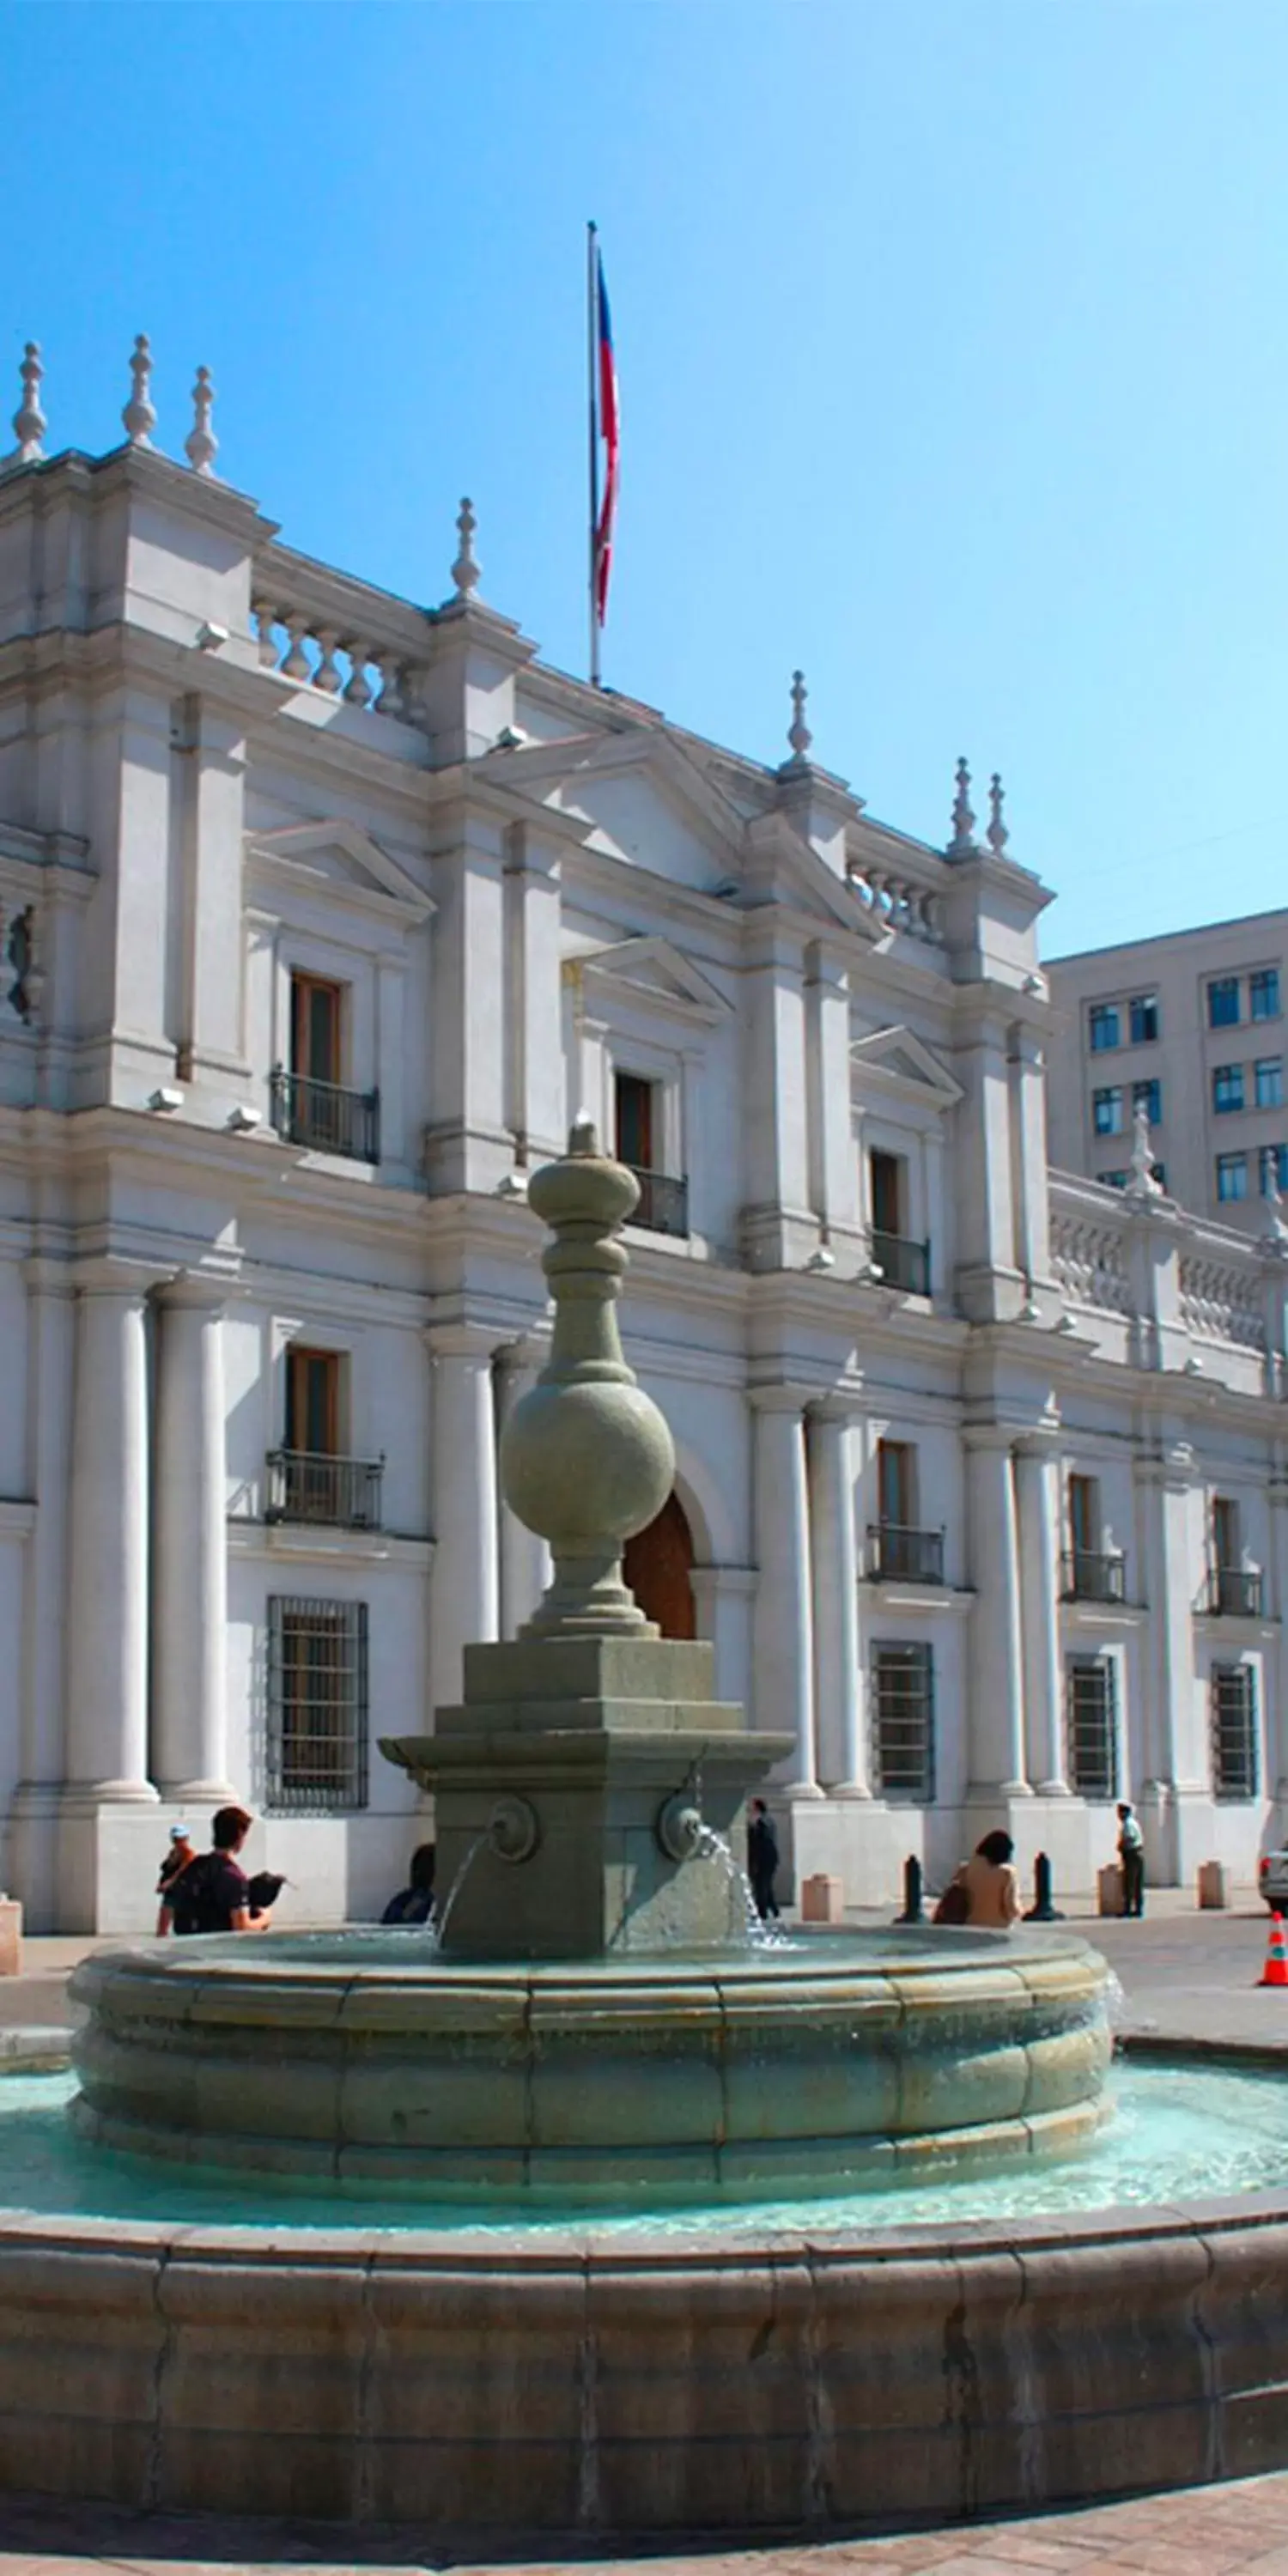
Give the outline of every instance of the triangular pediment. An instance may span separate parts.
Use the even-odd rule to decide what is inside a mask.
[[[579,951],[565,960],[564,971],[596,989],[615,993],[619,998],[661,1009],[677,1016],[713,1025],[731,1015],[732,1006],[711,981],[664,935],[637,935],[601,948]]]
[[[883,1085],[942,1107],[953,1105],[963,1098],[962,1088],[930,1048],[905,1026],[897,1025],[871,1032],[852,1043],[851,1055],[855,1070],[874,1077]]]
[[[586,844],[624,862],[709,892],[738,872],[744,832],[744,819],[687,747],[664,724],[634,724],[622,728],[491,752],[473,766],[489,783],[532,799],[575,825]]]
[[[321,818],[249,834],[246,849],[251,862],[274,872],[286,872],[295,883],[311,881],[343,900],[394,912],[406,919],[424,920],[436,909],[425,890],[366,831],[346,818]]]

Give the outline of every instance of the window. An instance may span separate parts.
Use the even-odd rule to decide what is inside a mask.
[[[1116,1706],[1116,1679],[1113,1659],[1108,1656],[1070,1658],[1068,1666],[1068,1719],[1070,1778],[1074,1792],[1087,1798],[1113,1800],[1118,1794],[1118,1768]]]
[[[1237,1025],[1240,1019],[1239,983],[1236,976],[1213,981],[1207,986],[1208,1026],[1214,1028]]]
[[[1277,968],[1257,971],[1249,978],[1249,1001],[1250,1017],[1254,1022],[1274,1019],[1280,1015],[1279,972]]]
[[[1257,1108],[1280,1107],[1283,1103],[1282,1070],[1282,1057],[1257,1060],[1254,1067],[1254,1101]]]
[[[308,974],[298,972],[291,977],[291,1072],[310,1081],[339,1086],[341,1079],[341,1034],[343,986]]]
[[[1216,1797],[1237,1800],[1255,1798],[1258,1792],[1258,1756],[1255,1670],[1250,1664],[1214,1665],[1211,1677],[1211,1713],[1213,1784]]]
[[[1158,1126],[1162,1121],[1161,1082],[1157,1077],[1135,1082],[1132,1088],[1133,1113],[1143,1108],[1151,1128]]]
[[[1069,1518],[1071,1542],[1075,1555],[1094,1555],[1099,1551],[1100,1535],[1100,1499],[1098,1478],[1081,1474],[1070,1474],[1068,1481]]]
[[[1244,1068],[1240,1063],[1215,1067],[1212,1074],[1212,1102],[1214,1114],[1242,1111],[1245,1104]]]
[[[366,1604],[272,1596],[269,1601],[266,1804],[271,1811],[294,1813],[336,1812],[364,1807],[367,1800],[368,1654]]]
[[[1247,1195],[1247,1162],[1245,1154],[1229,1154],[1216,1157],[1217,1198],[1220,1203],[1244,1200]]]
[[[1096,1178],[1100,1185],[1125,1190],[1131,1177],[1130,1171],[1124,1169],[1098,1172]]]
[[[1259,1157],[1259,1183],[1261,1196],[1269,1195],[1272,1177],[1281,1193],[1288,1195],[1288,1144],[1281,1142],[1262,1147]]]
[[[1214,1561],[1218,1570],[1238,1569],[1241,1565],[1242,1553],[1240,1508],[1236,1499],[1218,1496],[1214,1498],[1212,1508],[1212,1536]]]
[[[912,1444],[882,1439],[878,1445],[878,1514],[883,1527],[910,1529],[916,1525],[916,1450]]]
[[[291,1451],[326,1458],[338,1456],[340,1447],[341,1356],[336,1353],[292,1346],[286,1354],[286,1394],[285,1447]]]
[[[614,1076],[614,1104],[617,1159],[637,1172],[652,1172],[661,1167],[659,1106],[656,1086],[652,1081],[631,1073],[617,1072]]]
[[[1120,1043],[1120,1021],[1117,1006],[1107,1004],[1093,1004],[1089,1012],[1089,1031],[1091,1052],[1101,1052],[1116,1049]]]
[[[1121,1087],[1109,1087],[1096,1090],[1093,1094],[1093,1127],[1095,1135],[1115,1135],[1123,1132],[1123,1093]]]
[[[872,1150],[869,1159],[871,1194],[871,1222],[874,1231],[893,1237],[905,1237],[907,1232],[906,1163],[902,1157],[880,1150]]]
[[[930,1646],[919,1644],[882,1644],[873,1649],[874,1769],[880,1793],[930,1804],[934,1798],[933,1658]]]
[[[1159,1007],[1156,994],[1133,996],[1128,1005],[1130,1042],[1134,1044],[1154,1042],[1158,1039],[1160,1024]]]

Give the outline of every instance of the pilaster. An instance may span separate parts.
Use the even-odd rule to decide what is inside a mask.
[[[818,1770],[823,1781],[832,1793],[861,1799],[871,1795],[863,1717],[852,1424],[849,1406],[811,1406],[806,1416]]]
[[[145,1320],[148,1294],[156,1276],[105,1261],[79,1274],[76,1311],[69,1609],[67,1783],[92,1805],[156,1799],[147,1772],[148,1583],[149,1569],[148,1499],[150,1491]]]
[[[1059,1596],[1061,1498],[1060,1462],[1053,1438],[1034,1437],[1018,1443],[1015,1462],[1021,1603],[1026,1762],[1027,1775],[1038,1796],[1067,1796],[1061,1715],[1061,1670],[1058,1602]]]
[[[499,1627],[499,1570],[496,1438],[492,1376],[496,1332],[483,1326],[457,1325],[430,1327],[425,1337],[432,1357],[432,1486],[435,1550],[430,1589],[430,1710],[460,1704],[463,1688],[463,1650],[467,1644],[496,1641]]]
[[[794,1797],[819,1797],[816,1751],[808,1491],[803,1412],[807,1397],[800,1388],[777,1385],[752,1389],[754,1512],[759,1578],[754,1617],[755,1723],[759,1730],[789,1729],[795,1740],[792,1775],[781,1794]]]
[[[227,1552],[223,1322],[225,1290],[218,1284],[190,1273],[163,1289],[158,1315],[156,1512],[153,1557],[153,1771],[163,1795],[179,1802],[221,1802],[232,1794],[227,1777]]]
[[[1030,1794],[1025,1774],[1023,1711],[1023,1665],[1016,1504],[1010,1434],[1002,1425],[976,1425],[966,1429],[967,1542],[971,1579],[975,1593],[969,1628],[969,1751],[967,1805],[1004,1801]]]

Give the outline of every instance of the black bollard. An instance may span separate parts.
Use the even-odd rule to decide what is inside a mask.
[[[921,1863],[916,1854],[907,1856],[904,1867],[904,1910],[896,1920],[898,1924],[907,1925],[923,1922],[923,1872]]]
[[[1052,1904],[1052,1870],[1050,1861],[1046,1853],[1039,1853],[1035,1860],[1035,1903],[1023,1919],[1032,1922],[1051,1922],[1066,1919]]]

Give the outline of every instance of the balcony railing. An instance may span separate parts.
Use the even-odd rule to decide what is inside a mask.
[[[640,1188],[639,1203],[627,1222],[666,1235],[683,1238],[689,1235],[687,1176],[676,1176],[629,1165]]]
[[[917,1529],[891,1524],[879,1524],[867,1529],[869,1577],[877,1581],[943,1585],[943,1531]]]
[[[881,1273],[882,1283],[907,1293],[928,1296],[930,1292],[930,1244],[874,1229],[871,1238],[873,1267]]]
[[[1069,1600],[1122,1604],[1126,1601],[1125,1578],[1125,1560],[1123,1556],[1076,1549],[1065,1554],[1063,1565],[1063,1597]]]
[[[267,1523],[291,1522],[365,1530],[380,1529],[384,1458],[372,1461],[282,1449],[268,1454],[265,1517]]]
[[[379,1163],[379,1092],[362,1093],[275,1066],[270,1077],[272,1123],[277,1133],[289,1142],[372,1164]]]
[[[1212,1572],[1209,1583],[1207,1604],[1209,1615],[1256,1618],[1263,1614],[1263,1576],[1261,1571],[1229,1567],[1217,1567]]]

